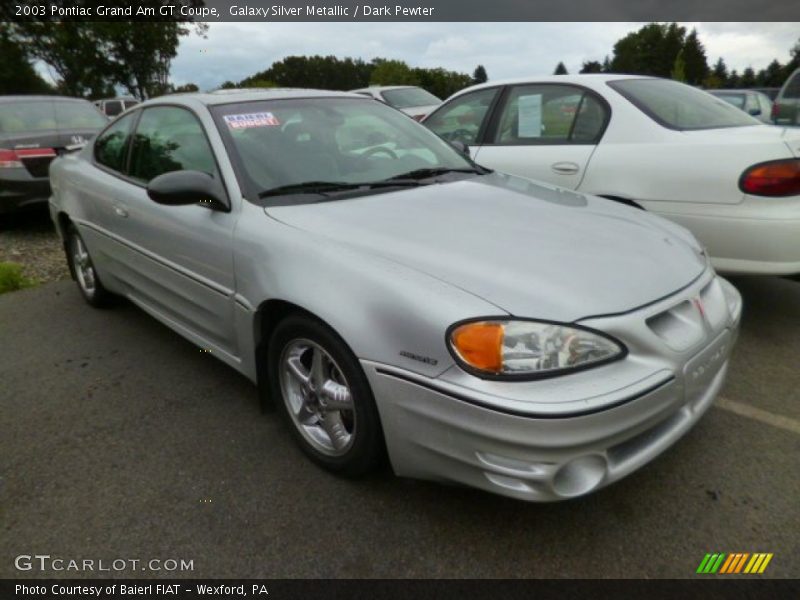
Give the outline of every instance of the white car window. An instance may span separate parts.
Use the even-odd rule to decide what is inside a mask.
[[[544,84],[532,84],[514,87],[508,96],[501,112],[497,129],[493,142],[502,145],[516,144],[527,145],[544,144],[595,143],[602,132],[607,119],[607,110],[597,99],[580,88],[572,86]]]
[[[460,96],[435,111],[424,123],[427,127],[444,139],[450,141],[459,141],[468,145],[475,145],[477,139],[488,113],[489,108],[498,93],[499,88],[486,88]]]

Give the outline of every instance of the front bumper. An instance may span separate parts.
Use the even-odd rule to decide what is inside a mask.
[[[705,323],[703,341],[681,350],[665,349],[662,356],[654,356],[640,344],[634,331],[629,354],[624,360],[576,374],[537,382],[487,382],[465,374],[455,367],[435,380],[385,365],[361,361],[376,397],[391,462],[397,475],[459,483],[523,500],[556,501],[581,495],[615,482],[653,459],[687,432],[712,404],[724,382],[728,366],[728,358],[737,334],[741,308],[740,298],[731,285],[717,278],[716,288],[724,292],[729,317],[712,327]],[[665,305],[680,306],[688,299],[694,299],[711,285],[707,277],[680,293],[653,306],[619,317],[626,326],[632,319],[651,320]]]

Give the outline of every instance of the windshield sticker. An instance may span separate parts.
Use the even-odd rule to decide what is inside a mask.
[[[542,128],[542,94],[520,96],[518,100],[518,136],[522,138],[527,138],[540,137]]]
[[[264,112],[260,113],[255,113],[226,115],[223,117],[227,125],[232,129],[241,129],[259,127],[264,127],[279,126],[281,122],[270,112]]]

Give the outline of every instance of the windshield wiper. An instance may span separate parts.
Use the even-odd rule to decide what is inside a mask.
[[[385,180],[387,182],[401,180],[419,180],[446,174],[451,173],[460,173],[483,174],[491,171],[480,167],[458,168],[434,167],[436,168],[423,168],[417,169],[391,177]]]
[[[415,181],[404,181],[382,180],[383,181],[353,183],[345,182],[323,181],[309,181],[279,186],[262,191],[258,194],[258,198],[261,199],[272,196],[308,193],[315,193],[324,194],[330,192],[348,191],[362,189],[369,189],[385,187],[404,187],[421,185]]]

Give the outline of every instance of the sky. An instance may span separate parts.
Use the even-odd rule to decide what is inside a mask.
[[[193,34],[182,39],[172,67],[172,81],[177,85],[193,82],[203,90],[214,89],[226,80],[237,81],[269,67],[272,63],[290,55],[331,55],[369,60],[375,57],[403,60],[413,67],[439,67],[471,74],[479,63],[485,66],[490,80],[522,76],[551,74],[559,61],[563,61],[570,73],[577,72],[584,61],[602,59],[612,53],[613,44],[622,36],[641,27],[643,23],[368,23],[243,23],[211,23],[205,39]],[[800,30],[797,23],[744,23],[681,23],[689,29],[696,26],[711,65],[722,56],[730,68],[740,71],[751,65],[757,71],[776,58],[782,62],[788,61],[790,48],[799,40]]]

